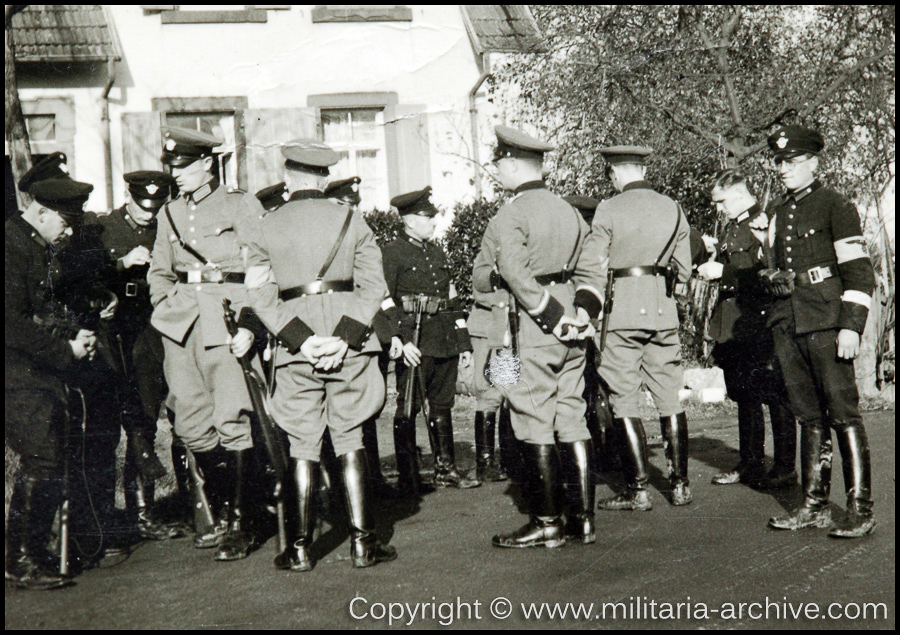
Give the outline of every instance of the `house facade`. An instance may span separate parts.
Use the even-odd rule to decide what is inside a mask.
[[[32,5],[14,18],[18,84],[34,153],[66,152],[73,177],[96,185],[87,208],[97,210],[121,205],[125,193],[121,175],[135,169],[160,169],[160,125],[200,128],[225,140],[216,151],[216,167],[224,184],[253,192],[282,179],[279,145],[300,137],[315,137],[333,146],[341,157],[332,177],[361,176],[363,209],[388,209],[390,197],[431,184],[437,204],[448,209],[490,190],[480,171],[489,158],[492,125],[499,122],[485,96],[485,75],[491,53],[535,48],[538,32],[526,8],[516,5],[410,5],[406,6],[240,5]]]

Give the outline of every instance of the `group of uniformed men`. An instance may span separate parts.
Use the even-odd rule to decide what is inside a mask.
[[[494,163],[499,184],[513,195],[490,222],[473,267],[473,307],[467,320],[441,249],[431,242],[436,212],[428,188],[392,199],[404,222],[404,234],[381,250],[359,212],[358,178],[327,183],[338,153],[313,139],[283,145],[285,182],[251,195],[222,187],[215,175],[213,148],[221,141],[204,132],[164,127],[163,171],[126,173],[127,204],[105,216],[82,212],[92,187],[67,176],[63,154],[39,161],[18,184],[34,201],[6,224],[6,356],[7,442],[21,457],[8,518],[6,578],[22,588],[48,589],[70,584],[47,545],[59,503],[76,518],[88,507],[101,510],[95,527],[72,527],[85,540],[100,533],[95,555],[114,550],[101,542],[114,511],[115,448],[123,427],[128,438],[125,485],[132,520],[145,540],[184,536],[182,525],[157,521],[152,512],[153,481],[166,473],[153,450],[157,416],[164,401],[174,426],[176,475],[196,516],[194,546],[216,549],[216,560],[244,559],[260,540],[250,508],[272,476],[254,446],[247,376],[264,369],[267,413],[288,440],[291,526],[276,568],[310,571],[318,491],[326,455],[339,459],[354,568],[394,560],[397,551],[376,539],[371,497],[416,496],[432,489],[419,475],[415,417],[423,409],[434,458],[433,486],[465,489],[516,474],[528,504],[530,520],[519,529],[493,537],[495,547],[521,548],[595,542],[592,426],[598,418],[597,379],[612,413],[604,429],[604,465],[616,453],[626,481],[621,493],[598,504],[602,510],[650,510],[647,440],[641,417],[643,390],[649,390],[658,409],[673,506],[690,504],[687,421],[677,393],[683,386],[675,295],[692,274],[689,225],[679,205],[645,181],[648,147],[618,146],[601,149],[617,196],[601,203],[580,196],[566,201],[544,186],[544,154],[554,147],[519,131],[499,125]],[[768,139],[787,194],[764,213],[742,173],[730,169],[716,178],[710,196],[729,221],[721,238],[704,237],[710,256],[697,273],[722,285],[711,334],[739,415],[740,463],[712,481],[774,488],[794,483],[795,415],[801,424],[801,506],[794,514],[769,521],[776,530],[832,526],[828,510],[832,428],[837,435],[848,493],[848,516],[829,535],[856,538],[874,530],[868,446],[859,414],[853,367],[875,280],[853,205],[815,179],[822,136],[799,126],[785,126]],[[459,365],[475,364],[475,479],[456,469],[451,414]],[[385,401],[384,351],[397,362],[397,407],[393,425],[399,492],[381,476],[374,425]],[[95,479],[80,506],[61,473],[73,455],[73,422],[80,422],[94,465],[77,467]],[[775,467],[764,472],[764,403],[769,409],[775,443]],[[223,303],[240,314],[231,329],[223,316]]]

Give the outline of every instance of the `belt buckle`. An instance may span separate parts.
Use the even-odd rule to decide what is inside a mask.
[[[811,284],[816,284],[821,283],[825,279],[824,275],[824,271],[822,267],[814,267],[816,268],[809,269],[807,273],[809,277]]]
[[[224,276],[223,272],[219,269],[213,269],[205,271],[207,281],[213,283],[218,283],[220,284],[224,282]]]
[[[125,297],[136,297],[138,294],[138,287],[137,283],[132,282],[128,282],[125,286]]]
[[[323,284],[323,280],[316,280],[306,285],[307,289],[306,291],[307,295],[315,295],[321,293]]]
[[[196,284],[202,282],[202,271],[194,269],[196,270],[191,270],[187,271],[187,282],[191,284]]]

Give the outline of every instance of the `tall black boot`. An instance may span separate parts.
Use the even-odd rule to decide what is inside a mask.
[[[556,444],[536,445],[523,443],[522,456],[529,483],[529,493],[531,517],[528,523],[517,530],[507,534],[495,535],[492,539],[493,546],[504,548],[525,548],[543,546],[554,548],[564,546],[566,538],[558,500],[559,482],[559,468]]]
[[[647,511],[652,510],[652,502],[649,495],[648,486],[649,481],[648,464],[648,454],[646,438],[641,419],[629,417],[615,419],[614,423],[617,437],[622,444],[621,457],[623,471],[626,481],[627,491],[616,496],[599,501],[598,508],[605,510],[624,510]]]
[[[223,468],[224,455],[219,446],[210,452],[187,452],[194,528],[195,532],[194,547],[200,549],[219,547],[227,529],[227,506],[223,499],[223,491],[225,476]]]
[[[804,496],[801,505],[793,515],[771,518],[768,523],[771,528],[783,530],[795,530],[814,527],[825,528],[831,526],[831,514],[828,506],[833,455],[830,429],[819,422],[801,424],[801,446],[800,450],[801,470],[801,488]]]
[[[431,435],[434,439],[435,453],[435,467],[434,482],[437,487],[453,487],[461,489],[467,489],[481,486],[481,481],[470,479],[460,474],[456,467],[455,460],[455,453],[451,415],[449,411],[440,413],[433,413],[427,422]]]
[[[5,570],[6,581],[20,588],[30,590],[46,590],[60,588],[74,583],[51,569],[45,544],[50,534],[59,498],[58,484],[19,474],[14,484],[10,505],[6,533],[7,548]]]
[[[688,469],[688,435],[686,414],[682,412],[677,414],[660,418],[664,447],[670,482],[673,488],[672,493],[672,505],[677,506],[687,505],[692,502],[692,496],[689,488]]]
[[[757,484],[762,489],[773,489],[792,486],[796,483],[797,477],[795,466],[796,458],[796,422],[792,411],[789,405],[782,401],[773,401],[768,403],[772,429],[774,456],[774,464],[772,470]]]
[[[383,545],[378,541],[374,532],[374,523],[366,497],[366,484],[367,463],[364,451],[357,450],[340,456],[342,466],[346,497],[347,513],[350,524],[351,542],[351,562],[353,567],[362,568],[396,559],[397,555],[396,549],[387,545]]]
[[[394,439],[398,473],[398,488],[403,496],[417,496],[434,491],[433,487],[422,482],[421,476],[419,472],[418,451],[416,440],[415,418],[410,420],[398,415],[394,420],[393,425]]]
[[[594,517],[595,492],[591,464],[593,450],[591,440],[558,444],[568,496],[568,509],[566,529],[566,536],[575,538],[587,545],[595,542]]]
[[[476,465],[476,479],[480,481],[504,481],[509,478],[498,465],[495,455],[495,444],[496,412],[490,412],[476,411],[474,424]]]
[[[367,456],[367,460],[370,468],[369,477],[371,490],[376,499],[396,499],[402,496],[400,492],[387,483],[382,473],[381,468],[376,424],[377,416],[365,421],[362,425],[363,446]]]
[[[320,466],[318,462],[298,459],[292,459],[292,472],[296,487],[296,517],[297,523],[293,537],[293,543],[281,554],[276,557],[274,563],[276,568],[300,572],[312,570],[315,564],[309,553],[313,537],[313,501],[317,487],[316,482],[320,473]]]
[[[875,529],[876,523],[874,519],[873,509],[870,454],[866,433],[862,423],[845,424],[836,422],[833,425],[841,455],[844,480],[847,491],[847,517],[845,522],[830,531],[829,536],[839,538],[858,538],[869,534]]]
[[[251,469],[250,462],[250,449],[228,451],[228,462],[232,488],[232,496],[228,506],[228,524],[226,532],[215,556],[217,561],[232,561],[246,558],[258,542],[255,533],[250,526],[248,511],[249,506],[245,497],[248,486]]]
[[[508,404],[504,403],[499,410],[497,433],[501,469],[514,483],[521,484],[525,481],[525,472],[520,450],[520,443],[515,437],[511,422],[511,414]]]
[[[764,463],[764,440],[765,436],[764,415],[761,402],[750,400],[738,401],[739,463],[730,470],[716,474],[712,479],[712,483],[718,485],[741,483],[755,485],[763,475]]]

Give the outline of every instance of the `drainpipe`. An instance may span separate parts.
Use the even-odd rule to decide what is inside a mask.
[[[474,180],[476,200],[482,199],[481,165],[479,152],[478,129],[476,99],[476,94],[486,79],[490,76],[490,72],[483,72],[480,76],[475,84],[468,94],[470,123],[472,142],[472,159],[474,163]]]
[[[101,97],[101,134],[103,143],[104,157],[105,177],[107,189],[107,204],[109,209],[112,209],[114,204],[113,197],[114,192],[113,181],[112,159],[111,144],[111,129],[109,111],[109,96],[115,80],[116,70],[116,58],[109,58],[107,64],[108,78],[103,90]]]

